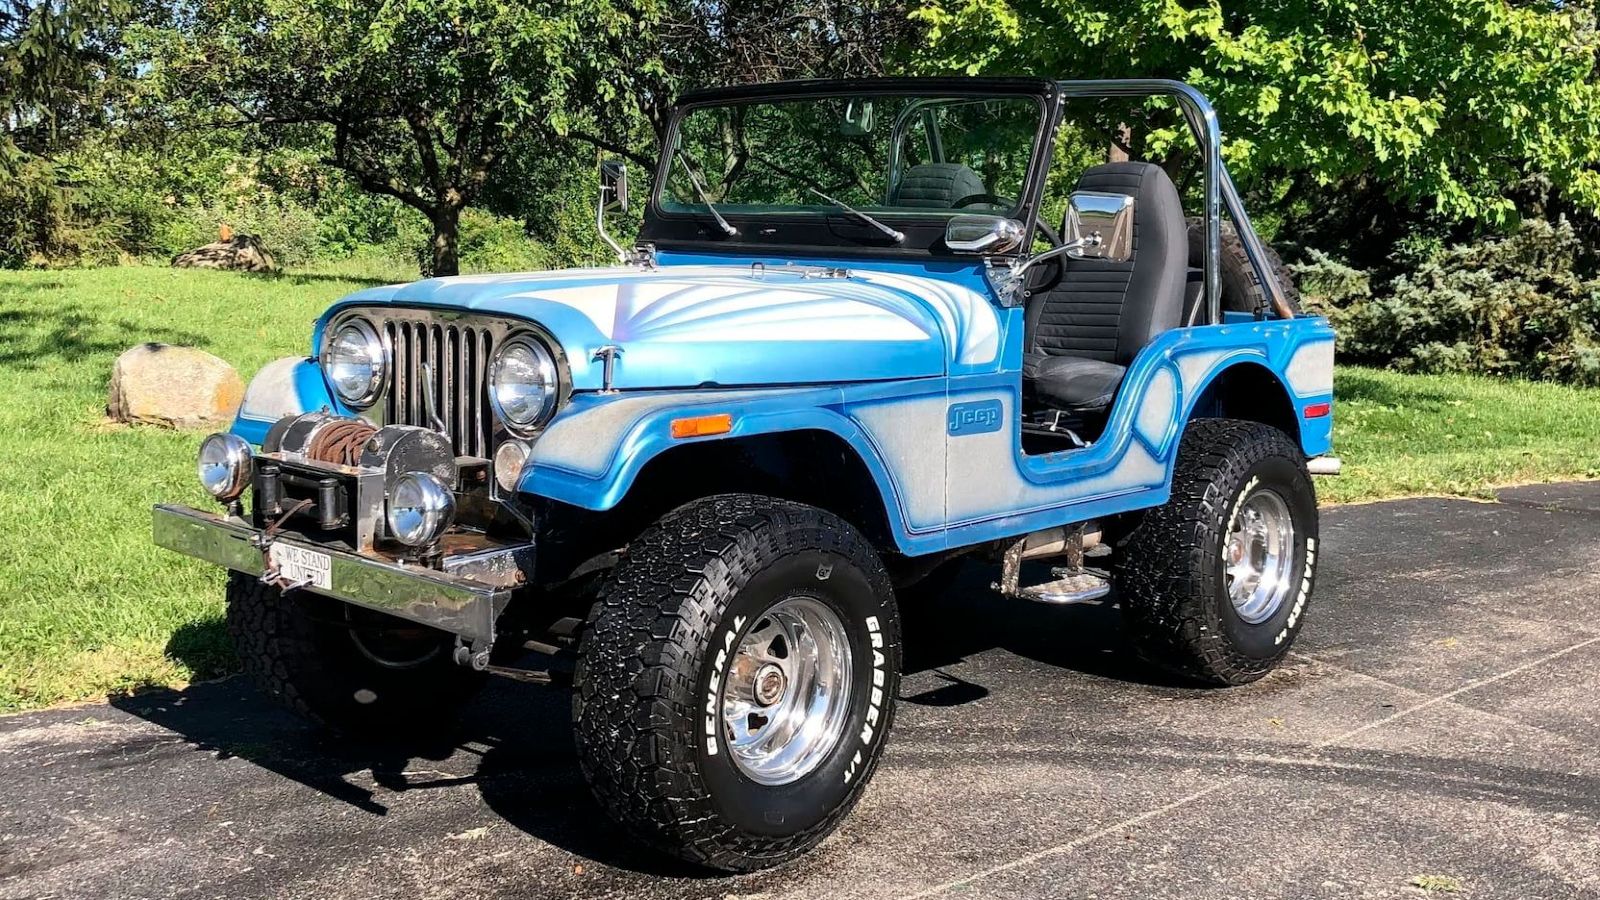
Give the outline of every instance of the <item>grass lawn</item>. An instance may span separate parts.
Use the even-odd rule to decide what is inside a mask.
[[[311,320],[333,299],[374,282],[352,275],[295,275],[273,278],[159,268],[127,267],[90,271],[0,272],[0,710],[12,710],[213,676],[234,668],[221,625],[221,574],[210,567],[152,547],[149,538],[149,506],[162,500],[208,505],[194,481],[193,459],[201,434],[108,425],[102,415],[113,358],[131,345],[152,340],[201,347],[233,363],[247,380],[264,362],[307,352]],[[1343,502],[1419,493],[1486,495],[1492,486],[1514,482],[1600,476],[1600,391],[1459,377],[1410,376],[1347,367],[1338,373],[1337,444],[1347,475],[1318,482],[1325,501]]]

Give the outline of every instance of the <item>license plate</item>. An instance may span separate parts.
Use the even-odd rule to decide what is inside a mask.
[[[276,568],[281,582],[294,583],[304,583],[308,586],[326,590],[331,588],[331,558],[328,554],[282,543],[273,543],[269,549],[269,559]]]

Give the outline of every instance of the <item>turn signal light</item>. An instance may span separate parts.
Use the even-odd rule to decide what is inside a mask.
[[[1304,418],[1309,419],[1319,418],[1328,416],[1331,412],[1331,403],[1325,402],[1308,405],[1304,410]]]
[[[678,439],[707,436],[728,433],[732,427],[732,414],[718,414],[676,419],[671,421],[670,431],[672,438]]]

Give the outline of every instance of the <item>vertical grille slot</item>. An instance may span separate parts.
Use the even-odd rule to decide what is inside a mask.
[[[380,331],[391,356],[390,384],[382,406],[385,423],[430,427],[423,388],[424,366],[428,372],[436,410],[458,456],[487,457],[491,451],[493,422],[487,399],[488,365],[499,336],[510,329],[510,324],[486,319],[475,325],[435,321],[424,313],[392,315],[385,309]]]

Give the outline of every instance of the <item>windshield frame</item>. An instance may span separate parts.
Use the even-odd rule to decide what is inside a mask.
[[[1038,106],[1039,118],[1017,206],[1008,215],[1031,227],[1050,160],[1050,146],[1059,115],[1059,89],[1050,80],[1025,78],[878,78],[800,81],[713,89],[686,94],[675,106],[663,141],[639,239],[665,250],[806,256],[863,256],[972,258],[946,249],[942,241],[951,211],[868,210],[905,234],[905,240],[897,244],[885,240],[875,228],[840,210],[818,207],[781,211],[750,211],[718,204],[716,209],[736,227],[738,235],[725,235],[704,208],[667,208],[662,201],[675,162],[680,123],[687,113],[706,107],[859,96],[906,96],[943,100],[1031,98]]]

